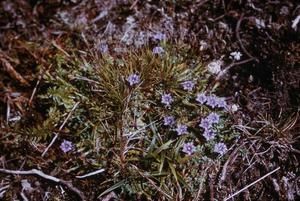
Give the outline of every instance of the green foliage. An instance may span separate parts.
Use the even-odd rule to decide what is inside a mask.
[[[51,107],[48,112],[47,117],[44,121],[38,124],[34,127],[29,129],[30,130],[26,132],[28,132],[33,136],[41,137],[42,139],[46,140],[47,137],[52,135],[52,133],[59,122],[60,120],[61,114],[59,110],[55,107]]]
[[[38,96],[39,102],[47,112],[43,120],[28,130],[31,135],[48,139],[54,131],[58,129],[75,104],[79,102],[78,106],[73,112],[59,137],[61,139],[67,138],[74,142],[77,150],[93,159],[92,165],[106,169],[113,179],[109,179],[100,186],[103,191],[100,197],[105,194],[117,190],[134,197],[139,193],[151,200],[155,194],[161,194],[167,199],[172,200],[178,197],[182,199],[188,195],[195,194],[198,187],[205,179],[199,170],[199,164],[205,163],[206,157],[216,158],[212,151],[213,142],[206,143],[202,136],[198,125],[200,120],[211,112],[210,108],[195,101],[195,94],[205,90],[209,76],[206,74],[206,70],[188,46],[181,45],[178,49],[165,46],[165,55],[155,55],[148,49],[144,49],[137,52],[130,52],[122,57],[106,55],[99,58],[86,58],[75,55],[70,57],[60,54],[53,57],[53,65],[44,76],[44,85],[45,91]],[[177,121],[190,127],[187,135],[177,136],[175,129],[164,126],[162,120],[165,115],[173,115]],[[215,128],[220,132],[229,133],[217,139],[225,141],[232,140],[231,131],[227,128],[231,121],[224,121]],[[194,140],[197,148],[196,152],[191,157],[182,152],[183,143]],[[166,92],[171,93],[175,101],[167,108],[161,101],[161,95]],[[195,88],[189,92],[182,88],[182,81],[191,80],[195,82]],[[128,76],[135,73],[139,75],[141,82],[131,86],[127,80]]]

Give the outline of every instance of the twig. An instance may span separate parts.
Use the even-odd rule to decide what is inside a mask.
[[[133,168],[144,178],[146,178],[153,187],[162,194],[166,196],[169,200],[173,200],[175,199],[171,196],[173,195],[170,195],[161,189],[161,187],[157,186],[154,181],[149,178],[149,176],[144,173],[140,171],[139,170],[135,165],[132,165]]]
[[[245,190],[257,183],[259,182],[270,175],[274,173],[280,169],[280,167],[279,167],[274,170],[268,173],[262,177],[251,183],[240,190],[236,192],[228,197],[223,200],[226,201],[234,197]]]
[[[48,180],[50,180],[54,182],[59,183],[60,181],[61,180],[57,178],[46,174],[41,171],[36,169],[32,169],[27,171],[16,170],[12,170],[4,169],[0,168],[0,172],[10,174],[27,175],[34,174],[44,178]]]
[[[40,82],[41,78],[41,76],[38,80],[32,93],[30,99],[28,103],[28,105],[31,105],[33,98],[37,90],[37,88]]]
[[[233,62],[227,66],[221,71],[218,74],[214,80],[208,85],[207,84],[206,90],[209,90],[215,86],[215,84],[219,82],[228,71],[229,70],[233,67],[236,66],[247,63],[255,59],[256,58],[251,58],[238,62]]]
[[[29,201],[27,197],[26,196],[23,191],[20,193],[20,194],[23,200],[24,201]]]
[[[82,201],[85,201],[86,199],[83,193],[77,188],[72,185],[72,182],[63,180],[60,180],[60,184],[61,183],[68,187],[71,191],[75,193],[80,197]]]
[[[253,60],[255,60],[255,58],[253,57],[239,62],[233,62],[224,68],[217,76],[215,80],[217,80],[217,81],[221,79],[232,67],[244,64],[249,62]]]
[[[59,127],[59,131],[61,131],[65,125],[68,120],[71,116],[73,112],[77,107],[80,102],[77,102],[73,107],[66,118],[65,119],[61,126]],[[47,152],[52,145],[53,145],[56,140],[58,136],[58,133],[55,133],[55,135],[52,140],[51,143],[50,143],[42,154],[41,156],[43,157]]]
[[[0,168],[0,172],[8,174],[26,175],[37,175],[47,180],[49,180],[56,183],[59,183],[63,184],[69,188],[69,190],[70,190],[78,195],[81,199],[82,200],[86,200],[86,199],[83,193],[78,189],[72,185],[72,183],[58,178],[50,175],[48,175],[41,171],[36,169],[26,170],[28,171],[12,170],[4,169]]]
[[[247,50],[243,44],[241,40],[240,34],[239,31],[241,23],[243,19],[244,14],[241,14],[240,18],[237,23],[235,31],[236,35],[236,37],[241,47],[241,48],[246,55],[253,60],[253,59],[257,62],[259,62],[259,60],[251,55]]]
[[[7,105],[6,116],[6,122],[8,125],[8,123],[10,119],[10,96],[7,101]]]
[[[203,1],[198,1],[196,5],[198,8],[205,4],[206,3],[210,1],[208,0],[201,0]]]
[[[239,147],[237,147],[230,155],[228,158],[228,159],[225,163],[222,170],[222,173],[221,173],[219,185],[221,185],[223,181],[225,181],[226,178],[227,168],[230,162],[233,162],[231,161],[237,158],[233,156],[236,156],[237,151]]]
[[[132,4],[130,8],[131,11],[137,4],[139,0],[135,0]]]
[[[28,105],[31,105],[32,101],[37,90],[38,85],[39,85],[41,80],[44,73],[42,70],[39,74],[37,82],[33,91],[31,95],[30,99],[28,103]],[[51,68],[52,64],[50,64],[48,68]]]
[[[7,186],[0,187],[0,198],[2,198],[6,192],[6,189],[10,187],[10,185],[5,185]]]
[[[207,172],[208,168],[209,170],[209,166],[207,167],[202,171],[201,170],[201,174],[199,178],[201,178],[200,183],[198,189],[197,195],[195,199],[193,200],[200,200],[201,192],[202,194],[203,185],[206,179],[207,174],[208,176]]]
[[[63,53],[68,57],[70,57],[70,56],[61,46],[56,43],[57,42],[53,40],[52,42],[53,43],[51,44]]]
[[[71,116],[75,109],[76,109],[80,102],[77,102],[73,107],[64,121],[63,124],[59,127],[59,131],[63,130],[62,129],[65,125],[68,120]]]
[[[44,157],[44,156],[52,145],[53,145],[56,140],[58,136],[58,133],[55,133],[55,135],[50,143],[46,148],[44,151],[41,156]]]
[[[101,169],[97,170],[93,172],[91,172],[87,174],[81,176],[77,176],[75,177],[80,179],[95,175],[101,173],[105,171],[105,169]]]

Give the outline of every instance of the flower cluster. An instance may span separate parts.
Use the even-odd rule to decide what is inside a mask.
[[[211,112],[206,118],[202,119],[199,125],[200,127],[204,129],[204,131],[203,135],[207,141],[214,139],[216,135],[215,131],[213,129],[213,125],[219,123],[220,119],[220,115],[214,112]]]
[[[220,114],[217,113],[216,109],[228,109],[228,107],[225,98],[216,96],[216,95],[206,92],[198,92],[195,98],[196,102],[202,105],[209,106],[200,110],[205,112],[210,111],[205,117],[203,117],[199,123],[199,127],[201,128],[202,134],[206,141],[211,141],[208,143],[213,145],[213,152],[223,155],[228,151],[225,143],[221,142],[217,142],[215,141],[217,134],[217,129],[216,125],[220,123],[221,118]],[[162,120],[163,121],[163,125],[176,133],[178,137],[185,135],[189,141],[183,144],[182,148],[182,152],[188,155],[193,155],[196,151],[196,146],[194,145],[195,141],[191,141],[192,134],[193,133],[189,133],[189,125],[193,125],[193,122],[191,124],[181,120],[177,121],[173,115],[169,114],[165,114]],[[166,108],[171,109],[172,103],[175,107],[174,100],[176,97],[170,92],[163,92],[161,95],[161,102]],[[187,80],[180,83],[182,89],[188,92],[192,92],[195,88],[196,82],[192,80]],[[218,73],[221,69],[222,62],[220,61],[215,61],[208,64],[208,70],[214,74]],[[140,83],[141,81],[140,75],[137,73],[129,75],[126,79],[130,86],[133,86]],[[70,150],[72,146],[69,142],[64,142],[64,145],[61,145],[61,149],[65,152]],[[153,53],[160,55],[164,53],[164,49],[162,47],[158,46],[153,49]],[[237,52],[231,55],[235,60],[239,60],[242,55]],[[164,36],[159,34],[154,35],[154,39],[160,40],[164,40]],[[179,99],[176,101],[180,104]],[[191,128],[190,132],[194,130]]]
[[[213,126],[220,122],[221,116],[216,112],[212,111],[204,118],[202,118],[198,126],[203,129],[203,137],[208,141],[216,139],[217,134]],[[217,96],[213,94],[207,96],[206,93],[197,93],[196,96],[196,101],[201,104],[204,104],[208,106],[213,109],[218,108],[227,108],[227,104],[225,98],[221,97],[217,97]],[[183,152],[191,156],[196,150],[193,142],[189,142],[184,144],[182,148]],[[188,126],[184,124],[178,123],[174,129],[179,137],[180,136],[188,133]],[[169,107],[174,100],[170,93],[164,93],[161,98],[161,102],[165,105]],[[218,153],[222,156],[227,150],[227,146],[223,143],[217,143],[214,148],[214,152]],[[165,116],[163,120],[165,126],[173,127],[175,125],[176,121],[174,116]],[[195,83],[191,81],[186,81],[181,84],[183,89],[189,91],[193,90]]]
[[[201,104],[205,104],[211,107],[212,108],[218,107],[221,108],[226,108],[227,106],[227,102],[226,104],[225,98],[221,97],[218,97],[214,95],[210,95],[208,96],[204,94],[206,93],[198,93],[196,96],[196,101]]]

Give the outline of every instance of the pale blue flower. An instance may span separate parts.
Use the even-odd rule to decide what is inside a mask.
[[[227,104],[225,98],[220,97],[218,98],[217,99],[217,106],[221,108],[226,108],[227,106]]]
[[[64,152],[66,153],[67,152],[71,151],[73,149],[73,145],[71,141],[65,140],[64,139],[60,146],[60,149]]]
[[[196,151],[196,147],[194,146],[193,142],[187,142],[189,143],[184,143],[182,151],[187,154],[190,155],[191,155]]]
[[[101,43],[100,45],[99,43],[98,49],[102,54],[107,53],[109,49],[107,44],[105,43]]]
[[[181,84],[184,90],[191,91],[192,91],[195,85],[195,82],[191,81],[186,81],[182,83]]]
[[[169,106],[170,106],[170,104],[174,101],[170,93],[164,93],[161,98],[161,102],[166,105]]]
[[[219,143],[215,144],[214,148],[214,152],[215,152],[221,155],[224,155],[227,151],[228,150],[226,145],[225,144],[221,142],[222,143]]]
[[[204,104],[207,100],[207,95],[206,97],[205,93],[198,93],[196,97],[196,101],[201,104]]]
[[[187,134],[188,131],[187,130],[188,127],[187,126],[182,124],[178,124],[176,130],[177,134],[180,135]]]
[[[216,134],[212,129],[208,129],[204,131],[203,135],[207,141],[211,140],[215,138]]]
[[[129,82],[130,86],[132,86],[139,83],[140,81],[140,76],[137,74],[132,74],[128,76],[127,81]]]
[[[206,118],[212,123],[218,123],[220,119],[220,115],[216,114],[218,113],[213,112],[209,114]]]
[[[212,123],[209,119],[205,118],[203,119],[202,119],[199,125],[200,127],[206,130],[208,130],[212,128]]]
[[[166,40],[166,35],[160,32],[155,33],[153,36],[152,36],[154,40],[156,40],[161,41]]]
[[[159,46],[153,48],[153,53],[156,54],[161,55],[165,52],[163,48]]]
[[[164,119],[164,125],[167,126],[171,126],[175,124],[175,120],[174,116],[165,116]]]
[[[213,95],[211,95],[207,97],[207,102],[206,103],[207,105],[213,107],[211,108],[215,108],[218,104],[218,100],[219,100],[217,96]]]

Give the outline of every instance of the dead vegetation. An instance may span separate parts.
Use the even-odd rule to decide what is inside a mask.
[[[7,0],[0,3],[0,152],[0,198],[4,200],[150,200],[158,199],[165,200],[297,200],[300,196],[299,158],[300,152],[299,122],[300,88],[300,66],[299,25],[300,5],[295,0],[262,2],[257,0],[198,1],[153,1],[108,1],[97,0],[11,1]],[[203,159],[186,167],[172,165],[174,158],[168,157],[169,145],[180,146],[159,135],[163,131],[155,127],[158,119],[150,105],[159,102],[159,93],[153,93],[168,87],[174,87],[173,92],[181,98],[183,92],[176,88],[178,79],[186,76],[182,70],[187,67],[198,68],[214,60],[222,60],[224,64],[218,77],[209,77],[202,87],[213,91],[219,95],[228,97],[228,102],[239,106],[238,111],[230,113],[233,128],[240,133],[239,137],[230,138],[230,149],[224,158]],[[125,122],[128,126],[132,123],[141,130],[146,122],[152,132],[157,134],[160,145],[154,153],[158,156],[146,158],[159,163],[136,162],[146,156],[140,150],[148,143],[134,137],[123,136],[120,124]],[[159,70],[159,57],[152,58],[151,48],[164,44],[170,51],[170,61],[178,62],[174,72],[161,72],[163,79],[153,77]],[[141,70],[144,82],[136,91],[129,91],[124,84],[124,76],[135,70]],[[64,155],[58,146],[65,137],[76,143],[76,151]],[[125,109],[130,105],[129,96],[133,96],[137,102],[142,100],[142,105],[133,111]],[[240,61],[234,61],[228,57],[235,51],[240,51],[243,55]],[[171,174],[153,172],[158,163]],[[188,105],[182,116],[195,111],[194,105]],[[184,179],[195,184],[192,189],[188,189]],[[187,159],[176,158],[180,164],[188,164]],[[167,39],[160,42],[157,34]],[[138,113],[138,120],[129,116]],[[139,90],[146,92],[137,96]],[[141,64],[139,58],[146,58]],[[100,65],[104,70],[96,70]]]

